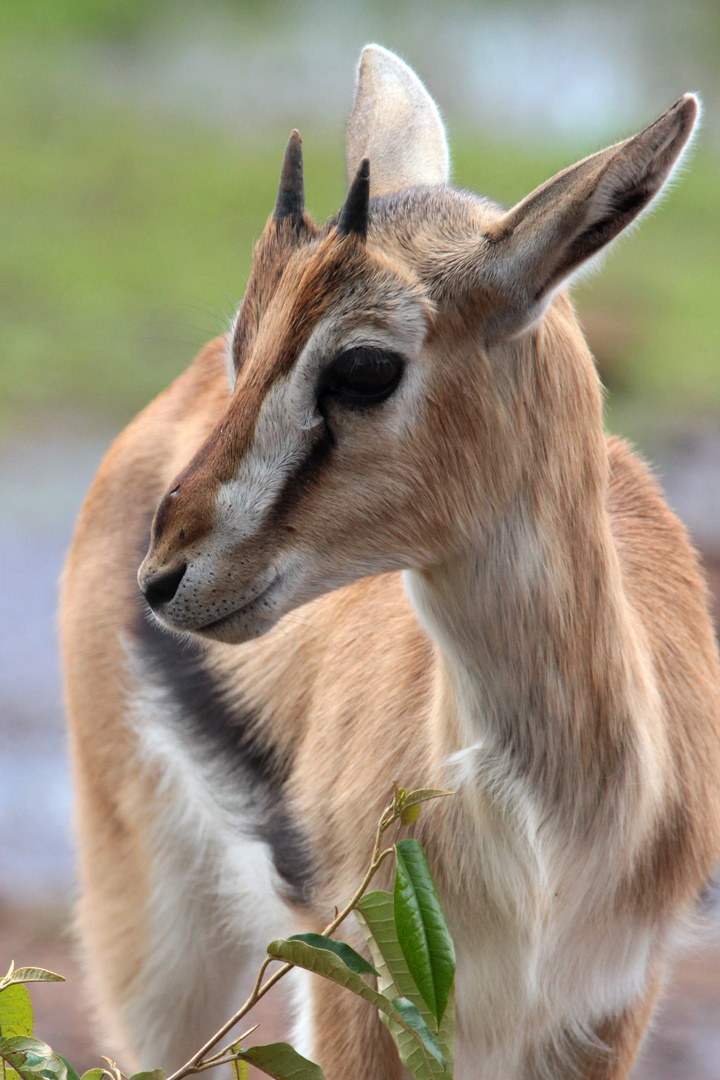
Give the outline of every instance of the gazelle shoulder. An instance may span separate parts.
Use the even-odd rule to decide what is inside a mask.
[[[640,614],[655,651],[657,670],[668,685],[665,692],[672,697],[677,691],[677,671],[674,682],[668,676],[679,653],[686,657],[685,671],[689,678],[680,681],[695,696],[699,687],[705,686],[710,701],[717,698],[710,687],[720,676],[711,623],[708,618],[709,594],[699,557],[683,524],[667,504],[659,481],[642,458],[622,439],[610,436],[607,441],[610,469],[608,508],[613,537],[621,568],[625,592],[635,610]]]

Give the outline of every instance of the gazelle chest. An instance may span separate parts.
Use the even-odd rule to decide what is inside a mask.
[[[475,858],[457,853],[458,864],[468,867],[456,892],[445,897],[445,908],[456,945],[457,1057],[456,1076],[495,1080],[512,1080],[526,1076],[527,1063],[538,1059],[546,1046],[562,1044],[563,1040],[584,1040],[606,1017],[618,1015],[640,998],[646,983],[650,953],[658,938],[658,929],[613,911],[612,861],[601,844],[596,851],[566,838],[552,845],[488,816],[483,827],[475,823]]]

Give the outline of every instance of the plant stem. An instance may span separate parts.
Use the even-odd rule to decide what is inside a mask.
[[[228,1053],[232,1044],[220,1051],[211,1059],[203,1064],[203,1058],[250,1010],[294,965],[285,963],[264,985],[260,986],[261,979],[273,958],[269,957],[262,964],[254,989],[248,999],[241,1007],[206,1043],[187,1063],[169,1077],[168,1080],[180,1080],[187,1075],[219,1063],[216,1059],[222,1058],[224,1054]]]
[[[261,967],[253,992],[246,1002],[235,1016],[231,1018],[199,1053],[196,1057],[195,1070],[207,1051],[265,995],[294,965],[286,963],[264,984],[260,985],[263,974],[274,958],[268,957]],[[322,932],[322,936],[330,936],[357,905],[374,875],[386,857],[392,854],[394,849],[390,847],[375,857],[361,885],[347,905]],[[202,1065],[223,1063],[220,1059],[230,1052],[235,1040],[208,1060]],[[181,1080],[187,1067],[185,1065],[180,1071],[172,1075],[168,1080]],[[375,856],[379,844],[377,842],[373,855]]]
[[[372,878],[386,857],[394,853],[394,848],[388,848],[378,855],[373,861],[360,887],[346,906],[322,932],[322,936],[330,936],[354,909],[366,890]]]
[[[294,965],[289,963],[283,964],[264,984],[262,980],[273,957],[267,957],[261,966],[252,992],[240,1009],[182,1066],[166,1080],[182,1080],[187,1076],[230,1061],[226,1055],[230,1054],[234,1043],[229,1044],[209,1058],[205,1057],[217,1044],[254,1006]],[[400,815],[401,809],[396,795],[395,800],[385,808],[378,823],[375,841],[369,867],[360,885],[351,899],[322,932],[322,936],[329,937],[356,907],[378,869],[387,857],[393,853],[394,848],[381,849],[383,834]]]

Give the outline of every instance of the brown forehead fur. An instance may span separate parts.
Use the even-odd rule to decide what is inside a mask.
[[[191,544],[212,526],[217,485],[230,480],[251,443],[260,409],[272,386],[288,374],[318,323],[345,292],[352,292],[363,278],[373,278],[373,285],[380,285],[378,270],[388,270],[388,256],[400,286],[421,287],[428,299],[445,303],[452,299],[465,317],[474,322],[482,315],[477,306],[488,304],[475,280],[472,290],[458,289],[458,262],[482,264],[483,236],[499,213],[496,206],[478,197],[437,187],[372,200],[367,246],[355,235],[343,236],[337,232],[335,218],[319,229],[306,214],[299,227],[270,219],[255,249],[252,272],[235,327],[231,350],[238,379],[226,414],[198,452],[172,484],[173,493],[162,500],[153,525],[154,546],[159,555],[164,542],[169,543],[182,523],[184,541]]]
[[[463,291],[456,277],[453,290],[449,285],[458,261],[483,263],[483,238],[501,211],[485,199],[443,187],[422,189],[372,200],[367,248],[357,237],[337,234],[335,217],[319,230],[306,214],[299,229],[270,219],[254,253],[252,273],[235,328],[232,351],[239,378],[237,389],[243,394],[255,386],[266,393],[272,383],[287,374],[320,319],[326,314],[341,293],[384,262],[383,254],[391,257],[397,276],[422,283],[430,299],[447,299],[452,291],[460,301]]]
[[[288,222],[276,223],[271,217],[255,250],[252,273],[238,317],[232,345],[233,359],[238,374],[236,385],[226,414],[203,445],[172,485],[176,495],[164,497],[153,524],[153,537],[157,540],[173,531],[174,519],[183,518],[187,543],[200,536],[212,523],[216,486],[231,479],[251,442],[257,417],[271,386],[289,372],[316,325],[336,300],[339,292],[365,271],[368,259],[363,245],[354,236],[342,237],[335,231],[319,232],[306,215],[298,231]],[[194,508],[188,520],[185,510],[189,504]]]

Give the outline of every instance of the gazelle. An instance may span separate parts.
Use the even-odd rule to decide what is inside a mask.
[[[448,185],[448,151],[439,112],[416,76],[393,54],[371,45],[362,54],[346,144],[351,187],[340,215],[317,227],[305,212],[300,138],[288,142],[275,209],[255,249],[252,274],[231,333],[210,343],[181,377],[131,424],[108,453],[83,509],[63,579],[62,631],[81,849],[80,931],[92,993],[120,1052],[143,1066],[177,1066],[230,1014],[237,974],[274,935],[321,927],[362,876],[369,838],[394,777],[407,786],[454,786],[456,797],[424,813],[414,828],[427,850],[457,947],[458,1080],[628,1076],[679,932],[687,925],[720,855],[720,669],[697,557],[644,465],[624,443],[602,433],[600,381],[562,285],[638,216],[662,188],[690,137],[699,108],[687,94],[644,131],[561,172],[509,211]],[[299,986],[301,1049],[323,1066],[328,1080],[397,1080],[403,1074],[392,1044],[370,1007],[313,979]]]

